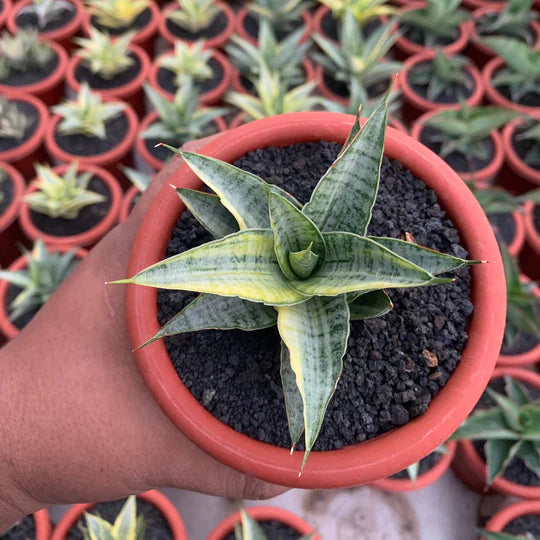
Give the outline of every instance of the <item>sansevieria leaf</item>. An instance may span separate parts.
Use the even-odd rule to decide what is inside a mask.
[[[518,451],[522,443],[521,441],[509,440],[494,439],[486,441],[485,449],[487,464],[487,484],[491,485],[496,477],[504,470]]]
[[[282,340],[281,345],[281,366],[280,370],[283,389],[290,436],[293,450],[300,438],[304,430],[304,419],[303,412],[304,408],[301,394],[296,381],[296,376],[291,366],[289,352],[287,347]]]
[[[520,535],[518,536],[506,533],[486,531],[484,530],[478,530],[479,535],[486,540],[534,540],[533,536],[528,533],[525,535]]]
[[[268,540],[266,535],[260,525],[252,518],[248,515],[246,511],[242,509],[241,512],[242,519],[242,523],[241,530],[242,534],[238,540]]]
[[[353,302],[349,303],[350,315],[351,320],[360,320],[378,317],[382,316],[393,309],[393,304],[389,296],[382,290],[378,290],[369,292],[358,297]]]
[[[137,520],[136,497],[130,496],[119,514],[116,519],[112,528],[114,538],[124,540],[137,540]]]
[[[98,516],[91,514],[85,514],[85,519],[87,527],[87,533],[90,540],[115,540],[114,536],[113,536],[111,531],[111,527],[109,523]]]

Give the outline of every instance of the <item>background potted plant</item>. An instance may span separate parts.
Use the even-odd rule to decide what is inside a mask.
[[[21,238],[21,233],[18,226],[17,219],[19,213],[20,201],[25,189],[25,185],[24,180],[20,173],[13,167],[6,163],[0,163],[0,244],[2,248],[0,255],[0,265],[4,267],[8,266],[18,254],[17,243]]]
[[[123,167],[123,172],[133,185],[129,188],[124,197],[122,203],[119,216],[119,222],[122,223],[126,221],[132,209],[137,202],[140,196],[150,184],[152,180],[152,175],[127,167]]]
[[[487,523],[481,540],[509,540],[522,538],[532,538],[540,533],[538,526],[538,516],[540,513],[540,501],[522,501],[510,505],[497,512]],[[508,535],[505,538],[504,534]]]
[[[537,259],[540,253],[540,205],[531,201],[524,204],[525,216],[525,220],[526,242],[521,259],[524,268],[528,275],[535,279],[540,279],[540,269],[538,268]]]
[[[47,510],[43,509],[33,514],[27,516],[12,526],[5,534],[6,538],[22,538],[30,540],[50,540],[51,530],[51,524],[49,515]]]

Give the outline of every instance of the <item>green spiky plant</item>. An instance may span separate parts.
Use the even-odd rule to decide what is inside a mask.
[[[71,272],[77,264],[74,251],[63,253],[50,251],[41,240],[36,240],[31,252],[23,251],[27,261],[27,267],[18,271],[0,270],[0,280],[5,280],[22,290],[9,305],[9,320],[12,321],[35,309],[39,309],[50,297]]]
[[[466,183],[477,199],[481,206],[487,216],[504,213],[509,213],[521,211],[523,204],[530,201],[540,205],[540,188],[517,196],[501,188],[493,187],[479,188],[476,182],[472,181]]]
[[[84,540],[145,540],[146,523],[143,514],[137,516],[136,501],[136,496],[130,496],[115,519],[114,523],[110,523],[99,516],[88,513],[84,514],[86,523],[86,527],[82,528]]]
[[[18,30],[17,35],[12,35],[8,32],[3,32],[0,41],[0,80],[5,79],[14,73],[29,72],[36,70],[43,70],[48,63],[54,58],[55,54],[49,43],[41,41],[36,30]]]
[[[394,15],[398,12],[395,7],[388,5],[387,0],[318,0],[323,4],[327,6],[332,12],[333,17],[339,20],[343,18],[347,12],[352,13],[357,21],[362,26],[379,17]]]
[[[150,6],[150,0],[86,0],[87,6],[91,14],[95,17],[96,21],[100,26],[111,29],[119,29],[129,27],[142,12]]]
[[[17,101],[10,101],[6,96],[0,96],[0,137],[21,140],[24,136],[27,129],[30,125],[31,121],[22,110],[20,110],[16,102]]]
[[[390,80],[394,74],[401,70],[402,63],[394,61],[383,61],[384,57],[399,38],[399,34],[394,31],[394,22],[390,21],[376,29],[369,37],[365,38],[361,28],[351,13],[347,13],[342,23],[340,35],[342,43],[338,44],[322,36],[314,34],[313,38],[324,54],[314,53],[314,58],[324,69],[327,74],[337,81],[347,83],[350,89],[353,80],[363,87],[363,92],[367,98],[369,87],[383,81]]]
[[[171,147],[216,195],[180,188],[176,192],[195,217],[212,233],[216,240],[159,262],[130,278],[115,282],[203,293],[172,319],[141,347],[166,336],[211,328],[253,330],[277,325],[281,338],[281,374],[293,450],[303,432],[305,440],[304,465],[319,434],[326,410],[340,376],[349,333],[350,321],[384,315],[394,306],[384,289],[448,283],[451,279],[434,276],[477,262],[463,260],[396,239],[366,236],[379,185],[387,118],[387,104],[384,100],[360,130],[359,115],[339,156],[315,188],[309,202],[303,207],[286,192],[252,174],[215,159]]]
[[[506,533],[500,532],[494,532],[488,531],[484,529],[478,529],[478,533],[482,538],[482,540],[536,540],[532,533],[527,532],[523,535],[514,535]]]
[[[471,15],[464,10],[460,9],[461,0],[426,0],[426,7],[404,12],[400,18],[401,22],[409,28],[406,34],[407,38],[426,47],[432,48],[437,46],[443,40],[452,40],[456,39],[459,33],[459,25],[468,20]]]
[[[204,41],[200,40],[192,43],[180,41],[176,41],[173,54],[162,56],[158,62],[159,66],[174,73],[175,77],[175,83],[179,88],[190,79],[201,81],[212,78],[213,72],[209,64],[212,55],[212,51],[204,48]]]
[[[45,28],[48,24],[57,20],[62,16],[63,12],[72,12],[75,10],[75,6],[70,2],[66,0],[32,0],[31,3],[21,8],[19,12],[20,15],[29,14],[34,15],[37,20],[37,27],[41,30]]]
[[[80,48],[75,54],[80,57],[93,74],[109,80],[122,73],[134,63],[134,61],[130,54],[130,43],[136,33],[130,32],[118,37],[110,37],[107,32],[100,32],[97,28],[91,27],[89,38],[75,38],[75,42]]]
[[[244,76],[253,82],[260,74],[262,64],[272,71],[279,71],[282,78],[292,86],[303,83],[305,79],[301,64],[311,44],[309,40],[303,43],[300,42],[304,29],[298,29],[279,42],[272,28],[267,21],[262,21],[259,27],[258,42],[257,46],[237,35],[233,35],[230,42],[225,48],[230,59]]]
[[[491,485],[495,479],[503,473],[506,467],[514,457],[518,457],[530,471],[540,477],[540,400],[532,401],[526,387],[510,377],[505,376],[505,395],[500,394],[488,387],[486,391],[495,405],[486,409],[478,410],[469,416],[452,436],[452,440],[485,440],[486,470],[486,485]]]
[[[199,94],[191,81],[187,81],[177,92],[172,102],[164,97],[148,84],[144,86],[146,95],[158,114],[158,121],[149,126],[141,136],[146,139],[166,140],[179,146],[190,140],[198,139],[210,135],[216,131],[214,121],[218,117],[227,113],[229,109],[221,107],[200,107],[200,98]]]
[[[445,92],[456,90],[463,100],[467,97],[462,94],[462,88],[469,90],[473,90],[474,84],[465,68],[470,65],[470,61],[465,57],[456,55],[456,56],[447,55],[439,49],[432,60],[415,65],[408,73],[408,79],[411,84],[426,87],[426,99],[432,102],[436,102]]]
[[[530,118],[524,121],[523,130],[516,134],[515,136],[517,140],[524,140],[530,142],[531,146],[522,158],[525,163],[534,168],[540,168],[540,120]]]
[[[120,115],[125,109],[125,104],[118,102],[108,103],[104,103],[98,92],[91,91],[87,83],[83,81],[75,101],[68,100],[61,104],[54,106],[51,110],[62,117],[61,121],[58,125],[58,131],[63,134],[67,135],[74,134],[81,134],[102,139],[106,139],[106,122]]]
[[[192,33],[197,33],[209,27],[220,12],[219,7],[215,4],[215,0],[177,0],[179,5],[179,9],[175,9],[167,15],[168,19]]]
[[[251,0],[246,6],[249,11],[258,19],[268,21],[274,29],[284,31],[289,30],[299,21],[303,21],[302,16],[303,12],[311,8],[314,4],[314,0]]]
[[[531,46],[534,45],[535,38],[529,34],[529,24],[538,17],[532,6],[534,0],[508,0],[505,5],[502,11],[494,11],[485,14],[476,21],[476,31],[479,36],[504,36],[510,38],[515,38]]]
[[[235,540],[270,540],[261,527],[244,509],[241,509],[241,522],[235,524],[234,528]],[[313,532],[298,538],[298,540],[312,540],[317,533]]]
[[[412,483],[415,484],[417,480],[420,470],[420,461],[418,461],[409,466],[405,469]],[[443,444],[436,448],[432,453],[437,453],[442,455],[449,453],[448,448]]]
[[[93,177],[93,173],[89,172],[78,174],[78,162],[72,162],[63,176],[55,172],[51,166],[38,164],[35,165],[37,180],[36,184],[37,191],[24,195],[24,200],[32,210],[53,218],[76,219],[83,208],[90,205],[99,203],[107,200],[104,196],[88,189],[88,185]]]
[[[132,184],[141,194],[145,191],[150,184],[152,180],[152,176],[148,174],[132,168],[124,166],[120,166],[120,168],[125,175]]]

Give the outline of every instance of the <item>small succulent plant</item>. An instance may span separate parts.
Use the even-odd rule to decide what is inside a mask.
[[[138,170],[129,167],[123,166],[119,166],[128,179],[137,189],[141,194],[145,191],[150,184],[152,180],[152,176],[148,174]]]
[[[111,29],[120,29],[130,26],[141,13],[150,6],[150,0],[86,0],[86,2],[91,14],[96,18],[96,21],[100,26]]]
[[[466,57],[458,56],[450,56],[439,50],[436,54],[432,61],[418,64],[411,69],[408,76],[410,83],[426,88],[426,99],[435,103],[443,94],[456,88],[459,93],[463,87],[469,90],[473,90],[473,82],[465,69],[470,63]],[[462,100],[467,96],[461,95]]]
[[[390,21],[376,29],[369,37],[365,38],[361,28],[351,13],[347,13],[343,20],[340,34],[342,43],[338,44],[320,35],[316,35],[312,37],[325,54],[315,53],[314,58],[323,67],[325,71],[336,80],[350,84],[353,80],[362,85],[367,96],[368,87],[386,80],[390,80],[395,73],[400,71],[402,64],[394,61],[383,61],[384,57],[394,44],[400,35],[394,31],[394,22]]]
[[[477,533],[481,536],[482,540],[536,540],[532,533],[527,532],[522,535],[515,535],[502,532],[493,532],[481,529],[479,529]]]
[[[12,35],[8,32],[4,32],[0,38],[0,80],[9,77],[11,74],[19,72],[30,72],[34,70],[42,70],[53,58],[55,53],[49,44],[40,40],[37,31],[33,30],[19,30],[16,35]]]
[[[37,164],[35,165],[37,181],[36,185],[37,191],[24,195],[24,200],[32,210],[46,215],[53,218],[76,219],[82,209],[87,206],[105,201],[105,196],[87,189],[89,183],[93,176],[91,172],[77,174],[78,168],[78,162],[73,162],[62,177],[49,166]]]
[[[204,49],[204,41],[200,40],[192,43],[180,41],[176,41],[173,54],[161,57],[159,61],[159,66],[174,73],[176,85],[180,87],[190,79],[200,81],[212,78],[213,72],[209,64],[213,51]]]
[[[236,540],[270,540],[261,527],[244,509],[241,509],[241,523],[235,524],[234,531]],[[312,540],[315,535],[315,531],[309,534],[298,538],[298,540]]]
[[[237,35],[232,36],[231,43],[226,46],[226,50],[231,60],[245,77],[253,81],[260,75],[262,64],[272,71],[279,71],[282,78],[292,85],[301,84],[305,79],[301,66],[302,60],[305,56],[311,44],[309,41],[300,43],[303,32],[303,28],[293,32],[279,43],[272,28],[267,21],[261,21],[258,37],[258,47]]]
[[[77,38],[74,40],[81,48],[75,53],[81,58],[88,67],[92,73],[98,75],[104,79],[111,79],[124,71],[134,63],[129,50],[130,44],[135,32],[129,32],[121,36],[112,38],[105,32],[101,32],[96,28],[91,27],[89,38]]]
[[[410,32],[407,35],[408,38],[427,47],[436,47],[442,39],[455,39],[458,34],[458,29],[459,25],[467,20],[471,16],[467,12],[459,8],[462,0],[426,0],[426,7],[407,11],[401,15],[400,20],[410,28]]]
[[[323,4],[327,6],[332,12],[333,16],[337,19],[342,19],[347,12],[351,12],[358,22],[362,26],[379,17],[393,15],[397,12],[396,8],[387,4],[387,0],[318,0]]]
[[[208,107],[200,108],[199,94],[190,80],[177,91],[172,102],[161,95],[149,85],[144,86],[146,95],[158,114],[159,120],[148,127],[141,136],[146,139],[167,140],[179,145],[191,140],[207,136],[215,132],[213,121],[217,118],[228,112],[227,108]]]
[[[19,12],[20,15],[31,14],[35,16],[37,20],[37,27],[41,30],[45,28],[48,24],[57,20],[61,17],[64,12],[71,12],[75,11],[75,6],[70,2],[66,0],[34,0],[29,4],[21,8]]]
[[[407,473],[412,483],[415,484],[419,474],[420,470],[420,461],[414,463],[406,468]],[[448,448],[443,444],[436,448],[432,453],[443,454],[448,454]]]
[[[531,146],[522,158],[524,162],[535,168],[540,168],[540,121],[534,118],[526,119],[524,126],[526,128],[515,136],[517,140],[522,140],[529,141]]]
[[[137,517],[136,504],[136,496],[130,496],[113,523],[108,522],[99,516],[88,513],[85,514],[86,527],[83,528],[83,534],[84,540],[144,540],[146,527],[144,516],[141,514]]]
[[[391,238],[367,237],[366,233],[378,190],[386,127],[387,104],[383,101],[361,130],[359,115],[338,158],[320,180],[307,204],[303,206],[281,188],[267,183],[257,176],[215,159],[171,147],[216,195],[180,188],[176,192],[199,222],[212,233],[216,240],[161,261],[130,278],[115,282],[202,293],[141,347],[165,336],[211,328],[253,330],[277,325],[281,338],[281,374],[293,450],[303,433],[305,440],[304,465],[319,434],[328,404],[341,374],[351,320],[382,316],[394,307],[384,289],[442,284],[452,280],[434,276],[480,261],[468,261],[427,249],[413,243]]]
[[[479,202],[486,215],[491,215],[503,213],[510,213],[519,211],[525,202],[530,201],[540,204],[540,189],[533,190],[521,195],[516,196],[501,188],[495,187],[490,187],[479,189],[474,181],[466,183]]]
[[[0,137],[21,140],[24,136],[27,129],[31,124],[31,120],[26,115],[19,107],[15,101],[11,101],[6,97],[0,95]]]
[[[12,321],[35,309],[39,309],[50,297],[75,267],[77,263],[74,252],[61,253],[50,251],[41,240],[37,240],[31,252],[23,251],[27,261],[27,268],[16,271],[0,270],[0,280],[4,280],[22,289],[9,306],[10,314],[8,318]]]
[[[174,10],[167,15],[167,18],[190,32],[195,33],[199,32],[209,27],[220,11],[214,0],[177,0],[179,5],[179,9]]]
[[[251,0],[246,6],[248,10],[260,20],[265,20],[269,22],[275,30],[290,30],[294,23],[301,21],[303,12],[312,7],[314,3],[313,0]]]
[[[486,440],[485,451],[487,467],[486,474],[487,485],[491,485],[496,478],[502,474],[512,458],[517,457],[536,475],[540,477],[540,400],[532,401],[526,386],[506,375],[505,380],[505,395],[500,394],[488,387],[486,391],[488,395],[495,404],[490,408],[478,410],[469,416],[452,436],[453,440]]]
[[[62,119],[58,126],[59,132],[65,135],[80,134],[102,139],[106,139],[106,122],[120,115],[125,109],[125,105],[119,102],[109,103],[104,103],[98,93],[91,91],[87,83],[83,81],[75,101],[66,101],[59,105],[53,107],[52,111],[62,117]]]

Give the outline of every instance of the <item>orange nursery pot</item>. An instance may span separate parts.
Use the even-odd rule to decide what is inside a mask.
[[[299,537],[312,533],[315,529],[297,515],[287,510],[278,507],[270,506],[257,506],[255,507],[246,508],[246,513],[257,522],[264,521],[275,521],[293,529],[297,532]],[[208,536],[206,540],[222,540],[232,533],[234,533],[234,525],[241,523],[241,513],[238,512],[231,515],[221,522]],[[312,540],[322,540],[319,535],[315,534]]]
[[[449,438],[473,408],[486,386],[498,356],[505,323],[505,282],[497,244],[491,227],[474,196],[447,164],[425,147],[402,132],[388,127],[385,142],[385,156],[395,159],[437,193],[439,202],[460,233],[461,240],[471,259],[488,260],[494,262],[471,267],[473,312],[468,327],[468,338],[459,363],[447,383],[432,400],[425,413],[404,425],[375,438],[337,450],[312,452],[303,472],[299,475],[303,453],[255,440],[221,422],[202,406],[183,383],[173,366],[162,339],[134,352],[137,363],[145,381],[162,409],[179,429],[197,445],[219,461],[243,473],[284,486],[307,488],[335,488],[359,485],[392,475],[424,457]],[[298,143],[325,141],[344,143],[353,125],[354,116],[325,112],[307,112],[280,115],[249,123],[220,135],[199,152],[231,163],[250,152],[272,146],[286,146]],[[170,176],[147,212],[134,243],[127,275],[131,276],[164,257],[171,233],[185,207],[168,184],[198,189],[202,187],[201,180],[184,164]],[[132,345],[136,347],[159,330],[157,289],[128,285],[126,291],[126,315]]]
[[[4,27],[8,16],[12,9],[12,1],[10,0],[2,0],[0,3],[0,28]]]
[[[539,212],[538,206],[531,201],[524,204],[525,213],[524,218],[524,224],[526,236],[526,240],[524,248],[521,255],[520,262],[525,273],[533,279],[540,280],[540,231],[538,228],[538,218],[535,219],[535,214]]]
[[[24,180],[20,173],[13,167],[6,163],[0,163],[0,171],[4,171],[7,175],[8,181],[12,185],[9,203],[5,207],[0,213],[0,267],[7,267],[20,253],[18,246],[18,242],[22,240],[22,235],[17,220],[20,208],[20,199],[23,194],[26,187]]]
[[[440,459],[436,464],[423,474],[419,475],[414,483],[410,478],[395,478],[389,477],[377,480],[370,485],[383,490],[394,492],[404,492],[420,490],[436,482],[449,468],[457,447],[456,441],[448,441],[446,445],[448,452],[441,455]]]
[[[187,540],[187,536],[184,524],[182,519],[172,502],[162,493],[156,490],[152,490],[137,495],[137,499],[144,501],[154,506],[163,516],[169,526],[172,537],[172,540]],[[51,540],[65,540],[71,530],[83,516],[85,512],[90,511],[96,503],[74,504],[63,517],[54,530],[52,536]]]
[[[461,481],[470,489],[479,493],[496,492],[504,495],[527,499],[535,499],[540,498],[540,487],[533,487],[517,484],[508,480],[501,476],[495,479],[490,488],[486,484],[486,465],[470,440],[459,441],[454,460],[452,462],[452,469]],[[508,375],[521,382],[540,390],[540,375],[535,372],[515,367],[498,367],[493,373],[492,380]]]
[[[485,531],[496,532],[503,532],[510,523],[519,518],[525,516],[534,515],[540,518],[540,500],[531,500],[514,503],[497,512],[487,523],[485,527]],[[487,540],[483,536],[479,540]]]
[[[22,231],[33,242],[39,238],[47,244],[52,244],[56,246],[75,247],[89,247],[95,245],[116,223],[119,214],[122,201],[122,190],[116,178],[109,172],[101,168],[90,165],[81,165],[78,169],[78,173],[90,172],[108,194],[108,208],[105,203],[98,203],[104,207],[98,222],[88,229],[74,234],[56,234],[55,224],[62,223],[67,232],[76,220],[55,219],[33,212],[25,201],[21,202],[19,221]],[[55,231],[46,232],[40,229],[35,219],[44,220],[46,225]],[[61,165],[53,169],[57,174],[62,175],[68,170],[69,165]],[[36,192],[37,177],[29,185],[26,194]],[[90,210],[92,205],[86,208]],[[84,208],[80,215],[85,212]]]

